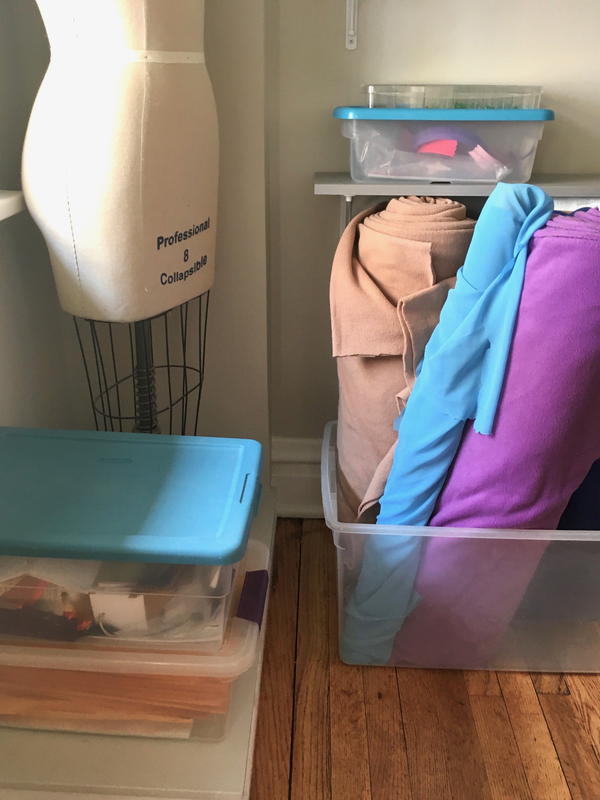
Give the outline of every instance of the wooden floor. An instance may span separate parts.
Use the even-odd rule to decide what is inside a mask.
[[[600,800],[600,676],[568,676],[361,668],[342,665],[337,656],[337,614],[335,592],[335,557],[331,539],[321,521],[283,520],[279,521],[251,800],[569,800]]]

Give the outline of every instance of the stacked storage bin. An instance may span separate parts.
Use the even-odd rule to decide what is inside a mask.
[[[544,123],[555,118],[551,110],[540,108],[542,91],[540,87],[516,86],[428,85],[368,85],[366,89],[365,106],[342,106],[334,110],[334,116],[342,121],[342,133],[350,142],[350,166],[353,180],[360,182],[399,180],[460,183],[526,182],[530,178],[538,144],[543,134]]]
[[[264,546],[247,540],[260,495],[261,445],[248,440],[9,429],[0,429],[0,724],[15,727],[174,738],[218,739],[225,735],[233,684],[255,661],[268,583],[269,554]]]

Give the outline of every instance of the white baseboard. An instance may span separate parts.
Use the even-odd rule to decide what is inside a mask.
[[[272,458],[272,483],[276,491],[277,516],[284,517],[319,518],[324,517],[321,497],[320,476],[321,439],[314,439],[279,437],[273,437],[271,454]]]

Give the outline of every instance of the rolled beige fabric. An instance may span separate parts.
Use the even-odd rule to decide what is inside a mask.
[[[333,262],[330,290],[333,354],[337,361],[339,384],[338,439],[338,517],[343,522],[374,521],[376,507],[391,465],[396,434],[392,423],[404,407],[414,383],[416,368],[467,251],[475,223],[467,217],[465,206],[447,198],[407,197],[392,200],[386,206],[364,211],[351,221],[341,238]]]

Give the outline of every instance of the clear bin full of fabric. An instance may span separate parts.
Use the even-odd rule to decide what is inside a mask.
[[[475,223],[458,202],[439,198],[399,198],[359,214],[347,227],[335,253],[331,280],[332,334],[340,387],[338,422],[326,429],[322,463],[324,512],[338,549],[341,656],[347,663],[437,668],[600,672],[600,427],[597,420],[600,369],[600,209],[582,208],[568,214],[555,211],[552,199],[535,185],[501,183],[494,189]]]

